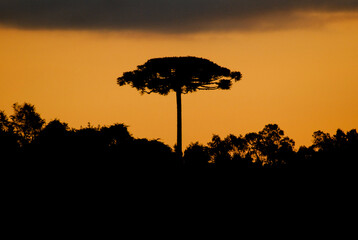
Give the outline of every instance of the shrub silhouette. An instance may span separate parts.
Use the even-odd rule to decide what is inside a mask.
[[[184,153],[184,160],[186,164],[186,167],[190,169],[204,169],[209,167],[209,161],[211,160],[210,157],[209,148],[200,144],[198,142],[194,143],[193,143],[188,146]]]

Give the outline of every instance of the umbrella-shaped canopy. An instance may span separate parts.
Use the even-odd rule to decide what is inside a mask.
[[[232,72],[228,69],[220,66],[206,59],[194,57],[166,57],[164,58],[156,58],[148,60],[145,64],[138,66],[136,70],[129,72],[125,72],[122,77],[118,77],[118,84],[121,86],[128,84],[144,93],[150,93],[155,92],[166,96],[171,90],[178,92],[184,93],[194,92],[198,90],[230,89],[233,80],[237,81],[241,79],[241,72]]]
[[[182,158],[182,116],[181,95],[199,90],[231,89],[232,81],[239,81],[241,78],[241,72],[232,72],[228,69],[220,66],[206,59],[194,57],[166,57],[164,58],[156,58],[148,60],[145,64],[138,66],[136,70],[129,72],[125,72],[122,77],[117,78],[119,86],[127,85],[127,84],[137,89],[142,93],[150,93],[154,92],[162,95],[166,95],[171,91],[176,91],[177,111],[177,146],[176,150],[180,158]]]

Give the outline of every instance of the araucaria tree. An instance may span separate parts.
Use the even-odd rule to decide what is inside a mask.
[[[166,95],[173,90],[176,94],[177,108],[177,148],[176,150],[179,156],[182,157],[182,124],[181,95],[200,90],[211,90],[222,89],[227,90],[231,88],[233,81],[239,81],[242,76],[240,72],[233,72],[226,68],[220,66],[206,59],[194,57],[167,57],[163,58],[157,58],[151,59],[142,65],[138,66],[136,70],[124,73],[123,75],[117,79],[119,86],[128,85],[137,89],[143,94],[146,93],[158,93],[162,95]]]

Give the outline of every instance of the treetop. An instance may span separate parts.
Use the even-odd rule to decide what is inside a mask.
[[[174,57],[154,58],[149,60],[142,65],[139,65],[136,70],[124,73],[123,75],[117,79],[120,86],[129,85],[144,93],[150,93],[154,92],[163,95],[167,95],[171,90],[176,91],[181,91],[181,93],[185,93],[194,92],[198,90],[230,89],[233,81],[239,81],[241,78],[241,72],[233,72],[226,68],[220,66],[207,59],[189,56],[187,57]]]

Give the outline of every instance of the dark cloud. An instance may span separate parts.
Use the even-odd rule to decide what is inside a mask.
[[[120,30],[134,30],[164,32],[190,32],[212,30],[234,30],[287,27],[293,24],[298,24],[302,19],[302,15],[296,13],[316,11],[325,12],[358,11],[358,0],[0,0],[0,24],[13,27],[35,29],[97,29]]]

